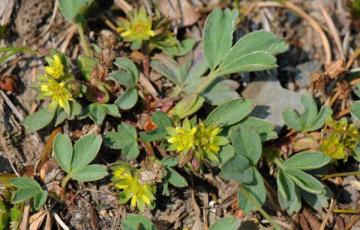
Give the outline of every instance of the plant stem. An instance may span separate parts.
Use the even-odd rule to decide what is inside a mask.
[[[212,82],[217,79],[218,76],[216,71],[212,71],[214,72],[210,72],[210,74],[206,77],[204,77],[202,83],[197,87],[193,93],[193,95],[199,95],[205,90],[206,90],[209,85],[211,85]]]
[[[352,176],[360,175],[360,171],[353,171],[355,172],[351,172],[335,173],[326,175],[321,178],[321,180],[325,180],[329,178],[336,177]]]
[[[276,158],[275,157],[273,161],[277,166],[278,168],[282,169],[283,168],[283,164],[281,159],[277,157]]]
[[[65,188],[68,182],[71,178],[71,174],[69,174],[62,180],[61,185],[62,190],[65,190]]]
[[[334,208],[333,213],[342,214],[360,214],[360,211],[359,210],[351,209],[335,209]]]
[[[82,23],[78,23],[77,25],[76,23],[79,34],[80,38],[80,43],[83,50],[86,56],[90,56],[91,57],[93,56],[92,51],[90,48],[89,43],[85,35],[84,31],[84,27]]]
[[[273,229],[279,230],[281,229],[278,224],[274,221],[264,209],[262,209],[261,205],[251,193],[245,189],[244,189],[240,184],[239,189],[249,200],[254,205],[256,210],[258,210],[263,217],[267,220],[268,220],[270,224],[275,228]]]

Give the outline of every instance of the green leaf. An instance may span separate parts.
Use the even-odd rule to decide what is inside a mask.
[[[280,169],[277,174],[277,180],[278,192],[288,201],[290,201],[294,199],[295,189],[295,185],[293,181],[285,174],[283,170]]]
[[[288,108],[282,113],[283,117],[285,123],[288,127],[297,131],[301,131],[303,128],[303,127],[300,116],[299,115],[295,110]]]
[[[219,106],[212,111],[208,116],[205,121],[206,126],[207,125],[213,125],[219,127],[224,127],[229,126],[238,122],[245,118],[246,116],[250,114],[253,108],[253,107],[250,100],[240,98],[228,102]]]
[[[66,19],[71,22],[78,23],[82,22],[84,19],[86,13],[92,4],[94,0],[59,0],[59,7],[61,12]]]
[[[54,155],[55,159],[59,165],[65,172],[69,173],[71,170],[71,165],[73,154],[73,148],[72,143],[69,137],[66,135],[59,133],[56,137],[53,144]]]
[[[167,169],[167,173],[168,173],[166,177],[167,181],[172,185],[176,187],[184,187],[188,186],[188,184],[184,177],[183,177],[177,172],[173,169],[168,167]]]
[[[135,80],[136,83],[139,77],[139,72],[134,62],[127,58],[121,57],[118,58],[117,57],[114,63],[114,64],[120,68],[125,70],[129,72]]]
[[[191,51],[194,46],[196,42],[195,39],[191,38],[187,38],[185,39],[177,44],[178,45],[167,47],[162,47],[162,50],[167,53],[174,56],[181,56],[185,55]]]
[[[48,192],[46,191],[42,191],[44,192],[39,193],[34,196],[34,200],[33,202],[35,210],[39,210],[45,203],[47,199],[48,195]]]
[[[235,156],[228,160],[223,166],[221,171],[220,176],[226,179],[236,181],[240,183],[251,183],[254,179],[254,170],[251,166],[249,160],[242,155],[236,154],[235,155]]]
[[[301,205],[300,194],[297,188],[294,183],[283,171],[284,170],[279,170],[278,175],[277,173],[278,198],[280,206],[284,209],[286,209],[289,214],[291,214],[295,212],[297,212],[301,209]]]
[[[123,109],[124,110],[128,110],[135,106],[136,103],[138,99],[138,94],[136,88],[129,88],[120,96],[118,97],[114,103],[119,106],[119,108]]]
[[[121,117],[121,115],[117,106],[113,104],[101,104],[105,107],[106,111],[107,114],[112,116],[115,117],[119,117],[117,118]]]
[[[210,69],[213,70],[218,66],[232,46],[232,35],[234,30],[237,13],[228,9],[224,11],[220,9],[214,9],[209,15],[206,20],[203,33],[204,49],[205,56],[209,65]]]
[[[121,229],[124,230],[157,230],[156,226],[148,219],[143,216],[134,214],[129,214],[122,224],[121,225]]]
[[[171,120],[167,115],[167,114],[162,112],[156,111],[156,112],[152,114],[151,119],[158,127],[165,127],[172,126],[172,124]]]
[[[45,127],[51,123],[54,118],[55,114],[55,110],[49,110],[45,108],[42,108],[36,112],[26,117],[24,121],[24,125],[28,133],[32,133]]]
[[[75,117],[81,114],[82,110],[82,105],[75,101],[72,102],[70,102],[70,114],[66,113],[65,110],[61,109],[58,108],[55,117],[55,124],[53,125],[57,126],[64,122],[66,120],[71,120],[75,119]]]
[[[316,121],[318,112],[317,106],[312,96],[311,96],[307,94],[301,97],[301,102],[305,109],[305,110],[301,117],[302,122],[306,127],[311,128],[307,126],[310,125],[311,125]]]
[[[84,110],[84,114],[90,117],[97,125],[101,125],[103,122],[105,118],[106,114],[117,117],[120,117],[121,115],[116,105],[108,104],[92,103]]]
[[[229,160],[235,155],[235,151],[232,145],[228,144],[228,145],[223,146],[218,154],[219,154],[219,158],[222,165],[226,163]]]
[[[114,71],[110,73],[108,78],[113,80],[121,85],[125,86],[127,88],[132,88],[136,86],[136,80],[129,71],[127,71],[122,69],[120,70]]]
[[[288,46],[283,40],[272,33],[260,30],[248,34],[239,39],[239,41],[234,45],[229,53],[226,58],[230,60],[232,56],[237,57],[250,53],[257,51],[262,51],[267,52],[273,55],[276,55],[288,51]]]
[[[106,114],[106,108],[99,103],[92,103],[84,110],[84,114],[90,117],[97,125],[101,125],[103,122],[105,118]]]
[[[118,128],[117,132],[110,132],[105,135],[104,142],[108,147],[115,149],[121,149],[121,153],[124,154],[126,159],[128,160],[132,160],[137,158],[140,152],[137,140],[137,133],[135,128],[125,123],[120,124]]]
[[[257,51],[255,52],[243,55],[242,57],[238,57],[231,61],[230,60],[232,59],[226,60],[224,60],[223,64],[220,66],[218,72],[217,72],[219,76],[221,76],[234,73],[243,72],[248,72],[259,71],[276,68],[277,66],[276,62],[276,58],[274,56],[267,52],[261,51]]]
[[[317,116],[316,121],[306,130],[309,131],[314,131],[320,129],[324,124],[329,117],[331,117],[331,116],[333,112],[331,108],[325,107],[321,107],[321,108]]]
[[[201,95],[212,105],[220,105],[230,101],[233,100],[240,98],[239,94],[236,91],[231,85],[236,84],[237,84],[237,82],[230,80],[217,79],[219,80],[215,81],[208,87],[206,89]]]
[[[240,122],[238,125],[231,127],[235,129],[242,127],[250,129],[254,129],[260,136],[262,142],[275,139],[278,137],[276,132],[274,131],[275,125],[268,121],[253,117],[248,117]]]
[[[225,230],[223,229],[230,230],[238,230],[241,224],[241,221],[238,219],[232,216],[227,216],[229,217],[224,217],[215,222],[214,224],[210,226],[209,230]]]
[[[204,56],[203,52],[199,52],[199,54],[195,56],[193,61],[192,59],[192,65],[188,71],[187,70],[187,75],[184,84],[186,88],[184,89],[187,94],[189,95],[194,92],[195,89],[198,85],[201,80],[200,78],[206,74],[206,73],[209,69],[208,64]]]
[[[178,163],[178,159],[175,157],[165,157],[167,158],[162,158],[161,161],[162,165],[168,167],[173,167],[177,165]]]
[[[177,116],[181,119],[191,115],[198,111],[202,106],[204,102],[204,98],[200,96],[194,95],[190,96],[188,96],[184,98],[179,102],[176,105],[171,111],[171,113],[175,116]]]
[[[310,95],[304,95],[301,97],[301,101],[304,107],[305,111],[301,115],[296,111],[292,109],[286,109],[283,113],[283,118],[287,126],[297,131],[314,131],[321,128],[324,124],[326,120],[332,115],[332,110],[326,107],[322,107],[319,112],[318,112],[316,103]]]
[[[77,61],[80,71],[86,80],[89,80],[92,72],[93,72],[93,70],[98,63],[98,62],[95,58],[83,55],[80,55],[77,60]]]
[[[72,164],[71,171],[74,172],[82,169],[94,160],[97,154],[100,149],[102,141],[101,137],[90,134],[91,135],[86,135],[81,138],[75,143],[74,147]]]
[[[255,32],[251,33],[244,36],[235,44],[227,54],[223,61],[219,67],[219,75],[222,75],[239,72],[258,71],[276,67],[276,60],[274,55],[284,52],[288,49],[288,47],[285,42],[280,39],[270,32],[260,31]]]
[[[235,150],[235,153],[242,155],[247,158],[250,162],[251,165],[256,165],[260,158],[261,158],[262,150],[262,143],[259,135],[255,130],[246,128],[241,128],[239,129],[231,129],[231,131],[229,135],[233,146]]]
[[[286,168],[292,169],[307,170],[317,169],[322,167],[326,165],[331,162],[332,159],[321,152],[315,151],[303,151],[303,152],[295,154],[284,162],[283,165]]]
[[[32,198],[37,194],[40,192],[36,189],[32,187],[22,187],[18,189],[17,189],[14,194],[12,199],[12,203],[16,204],[24,202]]]
[[[163,55],[156,55],[152,60],[150,64],[151,67],[163,76],[174,83],[175,84],[180,86],[183,85],[185,79],[185,75],[183,73],[180,66],[173,58]]]
[[[30,178],[26,177],[19,177],[11,179],[10,183],[14,186],[20,188],[32,188],[38,191],[38,192],[42,192],[42,187],[34,180]]]
[[[352,117],[353,117],[358,120],[360,120],[360,101],[357,101],[353,103],[351,107],[351,113]]]
[[[301,195],[304,200],[313,208],[320,211],[322,208],[326,208],[329,206],[329,202],[328,201],[332,196],[331,190],[330,189],[326,187],[326,193],[324,194],[314,194],[303,191],[301,191]]]
[[[12,199],[12,203],[17,204],[17,203],[21,203],[28,200],[32,198],[34,198],[34,206],[36,210],[40,208],[46,201],[47,197],[47,192],[42,190],[42,187],[34,180],[30,178],[24,177],[19,177],[11,179],[11,184],[16,187],[17,187],[17,189],[14,193]]]
[[[260,207],[265,203],[266,197],[266,191],[263,179],[261,175],[258,171],[257,169],[254,169],[255,174],[254,180],[249,184],[243,184],[241,185],[245,191],[251,194],[255,199],[257,203],[258,204],[254,205],[254,200],[252,203],[251,201],[246,194],[243,194],[244,192],[240,190],[238,193],[238,198],[239,206],[245,213],[249,213],[250,211],[255,210],[259,207]]]
[[[72,174],[71,178],[79,182],[84,182],[100,180],[101,179],[108,175],[108,173],[106,169],[106,166],[95,164],[91,164],[93,165],[88,165],[86,166],[82,169]]]
[[[312,176],[300,170],[296,169],[290,169],[286,168],[285,171],[284,171],[293,182],[302,189],[310,193],[317,194],[322,194],[326,191],[324,185],[315,178]]]

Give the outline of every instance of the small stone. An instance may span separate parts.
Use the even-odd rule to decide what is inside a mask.
[[[320,61],[315,60],[315,61],[306,62],[296,66],[296,73],[295,77],[296,83],[299,87],[299,88],[303,88],[308,87],[311,81],[311,75],[312,73],[320,71],[322,65]]]
[[[282,112],[287,108],[292,108],[297,110],[302,113],[303,107],[300,102],[301,94],[284,89],[280,84],[277,78],[273,77],[273,78],[266,76],[257,77],[257,78],[250,82],[242,94],[245,98],[251,99],[253,104],[255,107],[251,115],[252,116],[272,122],[276,127],[276,131],[280,131],[280,130],[284,124],[282,117]]]

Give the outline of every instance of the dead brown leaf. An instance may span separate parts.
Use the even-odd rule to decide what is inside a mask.
[[[39,211],[31,216],[30,219],[29,223],[30,225],[29,230],[36,230],[40,229],[41,226],[48,212],[46,211]]]
[[[194,6],[190,4],[188,0],[159,0],[160,10],[163,14],[171,19],[176,20],[179,24],[179,26],[184,27],[189,26],[193,24],[198,21],[200,17],[200,13],[196,10]]]

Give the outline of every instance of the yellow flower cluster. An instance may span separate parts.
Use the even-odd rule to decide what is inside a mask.
[[[120,24],[118,28],[118,31],[123,38],[127,41],[131,42],[136,41],[142,42],[143,41],[151,39],[149,38],[155,36],[155,32],[152,29],[152,19],[151,17],[147,15],[145,8],[141,7],[139,10],[131,12],[129,16],[129,19],[124,19],[120,21]]]
[[[133,168],[127,163],[121,162],[113,168],[113,175],[112,180],[116,188],[122,190],[120,193],[120,203],[127,203],[130,199],[131,206],[133,207],[137,206],[140,211],[144,211],[146,205],[150,207],[155,199],[154,192],[155,194],[155,184],[147,184],[142,181],[139,176],[141,171]]]
[[[187,151],[193,148],[195,144],[195,134],[197,130],[197,128],[195,127],[191,127],[190,121],[186,118],[183,123],[182,127],[174,127],[176,128],[171,127],[167,127],[166,130],[170,137],[166,140],[171,144],[169,148],[170,151],[175,151],[180,152]]]
[[[360,140],[359,127],[353,124],[348,124],[347,119],[342,119],[339,121],[330,120],[326,122],[326,135],[320,147],[321,151],[325,154],[336,160],[340,159],[347,160],[348,156],[352,154],[357,146]]]
[[[55,53],[51,58],[47,57],[46,60],[48,64],[44,69],[46,74],[40,78],[39,91],[39,99],[51,98],[51,102],[49,106],[50,109],[55,109],[59,106],[65,110],[65,112],[70,113],[70,106],[69,102],[74,100],[72,95],[66,87],[65,80],[70,76],[66,74],[66,70],[61,57],[59,53]]]
[[[201,122],[197,125],[193,127],[188,119],[184,119],[182,126],[174,127],[167,127],[166,130],[169,136],[167,140],[170,144],[169,151],[186,152],[192,150],[195,152],[195,156],[200,160],[204,160],[206,158],[213,162],[219,161],[216,155],[220,150],[222,146],[228,144],[228,139],[222,136],[219,136],[221,129],[217,127],[210,126],[206,127],[204,123]]]

